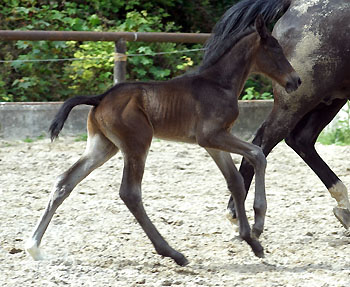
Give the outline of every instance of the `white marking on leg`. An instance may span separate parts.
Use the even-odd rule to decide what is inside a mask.
[[[43,260],[44,258],[42,254],[40,249],[37,244],[36,241],[31,238],[31,239],[28,240],[25,245],[25,249],[27,253],[28,254],[35,260]]]
[[[337,201],[339,209],[340,208],[346,209],[350,210],[350,204],[348,196],[348,191],[345,185],[340,181],[339,181],[335,184],[330,188],[329,187],[329,191],[332,197]]]

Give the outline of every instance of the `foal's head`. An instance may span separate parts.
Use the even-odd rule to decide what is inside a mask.
[[[266,27],[263,18],[260,16],[258,16],[255,22],[256,29],[260,37],[255,60],[254,72],[256,72],[264,74],[278,82],[280,85],[284,87],[287,93],[290,93],[294,91],[301,85],[301,81],[298,75],[293,68],[289,62],[286,58],[280,45],[277,40],[273,37]]]

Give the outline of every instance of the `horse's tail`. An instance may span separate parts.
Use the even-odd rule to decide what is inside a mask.
[[[49,129],[51,137],[51,141],[58,137],[59,134],[63,127],[66,120],[67,119],[70,112],[75,106],[83,104],[87,105],[98,106],[101,101],[105,96],[108,93],[105,93],[100,95],[91,97],[85,96],[79,96],[66,100],[60,108],[54,119],[51,124]]]

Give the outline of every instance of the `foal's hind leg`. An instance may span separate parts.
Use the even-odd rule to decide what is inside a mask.
[[[26,251],[36,260],[42,259],[39,247],[43,236],[56,210],[69,195],[76,185],[95,169],[100,166],[114,155],[118,150],[112,142],[99,133],[94,134],[89,134],[89,137],[86,150],[82,157],[70,168],[68,170],[58,177],[51,194],[46,208],[42,216],[33,231],[32,235],[26,243]]]
[[[145,163],[150,144],[153,136],[153,131],[148,122],[142,114],[132,112],[129,112],[129,118],[124,118],[124,123],[118,123],[118,125],[121,136],[119,137],[110,135],[112,140],[120,144],[124,157],[124,164],[123,177],[120,189],[120,196],[130,211],[134,216],[154,246],[158,254],[171,258],[178,264],[182,266],[189,264],[187,260],[182,254],[171,248],[158,231],[149,218],[144,208],[142,201],[141,184],[144,172]]]
[[[175,262],[181,266],[187,265],[188,261],[182,254],[171,248],[158,231],[147,215],[142,202],[141,187],[141,183],[143,175],[146,155],[146,151],[143,152],[145,153],[136,155],[134,152],[124,152],[125,161],[122,183],[120,189],[120,196],[128,208],[135,217],[153,244],[158,254],[172,258]]]

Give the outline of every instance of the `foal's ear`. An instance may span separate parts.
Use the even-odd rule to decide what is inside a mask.
[[[267,39],[269,36],[269,34],[266,26],[262,15],[260,13],[255,20],[255,25],[256,29],[259,34],[262,40],[263,39]]]

